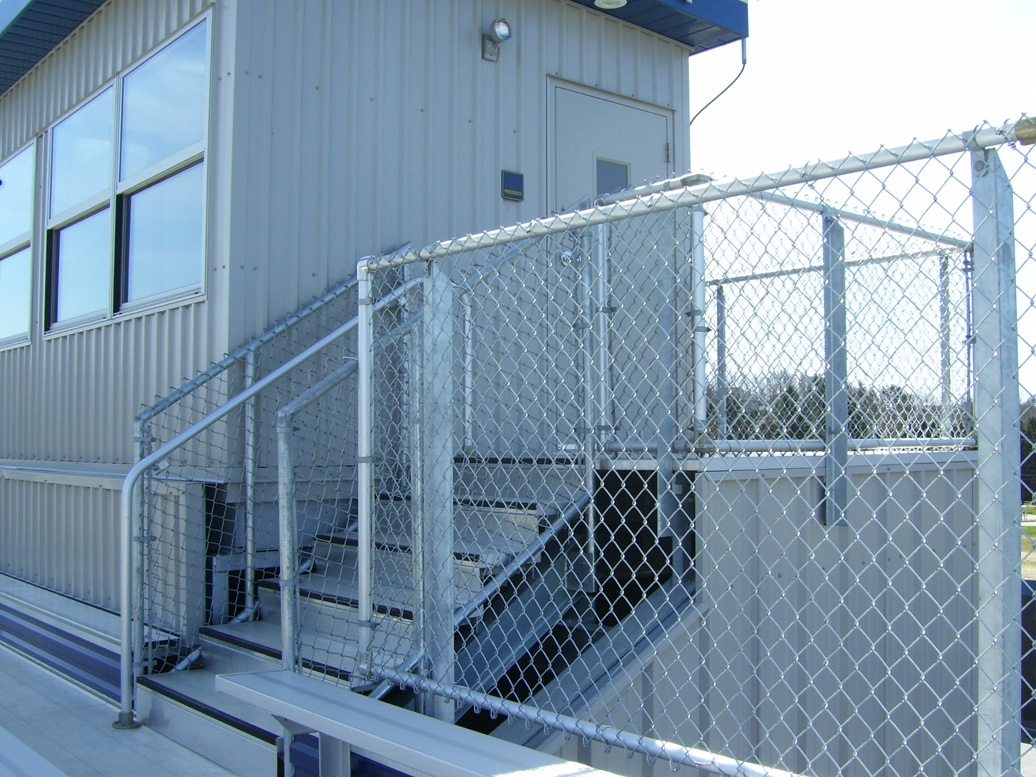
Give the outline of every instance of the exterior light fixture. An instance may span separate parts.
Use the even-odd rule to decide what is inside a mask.
[[[594,0],[594,6],[603,10],[615,10],[623,7],[627,4],[627,0]]]
[[[482,59],[489,61],[495,62],[499,59],[500,44],[510,39],[513,34],[510,24],[503,18],[498,18],[492,22],[482,38]]]

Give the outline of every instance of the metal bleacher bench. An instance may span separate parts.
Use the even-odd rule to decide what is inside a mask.
[[[220,675],[216,678],[216,689],[268,711],[281,722],[287,737],[302,733],[321,734],[321,777],[347,777],[349,773],[349,753],[355,753],[410,775],[476,777],[505,774],[514,777],[549,774],[553,777],[614,777],[613,773],[599,770],[481,734],[355,693],[344,687],[331,685],[320,680],[285,670],[268,672]]]

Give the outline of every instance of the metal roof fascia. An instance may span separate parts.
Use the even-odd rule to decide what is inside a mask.
[[[748,37],[749,32],[748,21],[748,4],[742,0],[654,0],[657,4],[662,4],[678,10],[684,14],[692,16],[728,30],[741,38]]]
[[[102,5],[105,0],[0,0],[0,96],[5,92],[47,54],[54,49]]]

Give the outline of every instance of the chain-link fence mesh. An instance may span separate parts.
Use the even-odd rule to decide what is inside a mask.
[[[1031,694],[1031,633],[1019,629],[1019,557],[1033,548],[1018,506],[1032,498],[1032,481],[1017,478],[1031,469],[1036,383],[1036,173],[1028,149],[987,131],[747,182],[664,191],[361,264],[358,304],[345,294],[303,338],[286,331],[205,385],[217,404],[358,311],[359,344],[345,334],[184,448],[148,481],[143,623],[191,647],[205,622],[276,644],[299,669],[512,739],[626,771],[622,754],[640,751],[664,762],[735,774],[740,760],[798,774],[1002,774],[1017,768]],[[149,422],[157,445],[209,410],[191,395]],[[537,726],[497,725],[499,713]],[[616,758],[594,748],[621,745]]]

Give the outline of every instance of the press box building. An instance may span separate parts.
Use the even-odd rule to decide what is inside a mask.
[[[706,285],[755,283],[752,241],[763,242],[765,261],[803,260],[772,278],[802,278],[846,252],[835,220],[878,232],[863,267],[884,267],[889,243],[929,285],[923,315],[933,354],[966,316],[960,292],[916,256],[958,260],[977,243],[959,222],[945,233],[850,219],[871,182],[850,188],[843,211],[813,202],[763,203],[795,212],[752,221],[763,199],[747,197],[703,261],[702,208],[668,209],[607,195],[648,182],[690,199],[689,90],[688,55],[747,36],[747,4],[739,0],[0,0],[0,638],[120,703],[119,724],[141,720],[243,774],[276,774],[278,731],[256,690],[225,676],[286,665],[330,689],[342,684],[440,717],[490,729],[478,708],[536,722],[497,727],[494,737],[626,773],[698,772],[738,773],[742,760],[805,772],[919,773],[934,766],[973,775],[987,727],[1015,737],[1012,693],[978,696],[989,666],[1010,676],[974,618],[986,573],[977,516],[984,515],[970,430],[939,442],[969,357],[944,349],[943,400],[922,435],[849,448],[848,415],[814,439],[720,439],[704,373],[721,321],[703,321]],[[828,357],[823,379],[788,383],[788,397],[814,397],[849,382]],[[734,301],[746,329],[766,329],[754,288]],[[182,434],[234,405],[204,433],[144,467]],[[818,311],[768,300],[790,330]],[[822,353],[831,327],[823,322],[796,338]],[[743,251],[750,273],[723,278],[718,263]],[[770,357],[748,337],[740,343],[750,367]],[[732,197],[712,193],[716,220]],[[494,243],[495,227],[525,223]],[[910,306],[917,289],[896,279]]]

